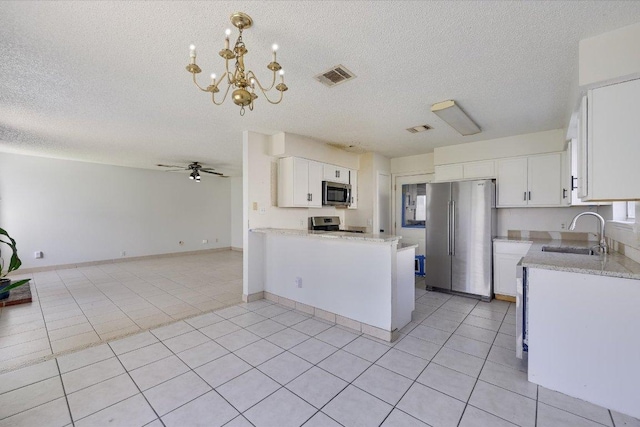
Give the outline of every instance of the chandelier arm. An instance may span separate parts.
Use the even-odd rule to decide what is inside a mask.
[[[197,82],[196,77],[196,73],[192,73],[193,77],[193,81],[195,84],[201,91],[208,92],[206,89],[207,88],[202,88]]]
[[[277,72],[275,70],[273,73],[273,78],[272,85],[268,88],[265,89],[261,84],[253,71],[249,71],[247,74],[248,79],[253,78],[256,82],[261,91],[270,91],[274,87],[276,80],[276,76]]]
[[[215,101],[215,94],[216,93],[212,92],[212,101],[214,104],[219,106],[223,104],[226,99],[227,96],[231,87],[231,85],[228,85],[223,98],[219,103]]]
[[[266,91],[261,89],[261,91],[268,102],[272,104],[278,104],[282,101],[283,97],[283,91],[280,91],[280,96],[278,100],[276,101],[274,101],[270,100],[266,92]]]

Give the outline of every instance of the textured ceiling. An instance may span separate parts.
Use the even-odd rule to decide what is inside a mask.
[[[0,151],[31,154],[153,169],[155,164],[200,161],[236,176],[241,169],[241,130],[292,132],[342,144],[355,144],[391,157],[431,152],[433,147],[565,127],[577,79],[578,40],[640,21],[640,2],[538,2],[140,2],[33,2],[0,2]],[[194,86],[185,68],[189,43],[196,43],[203,86],[213,70],[221,75],[222,61],[218,55],[230,13],[243,10],[254,18],[254,26],[245,32],[248,67],[267,80],[271,43],[280,44],[278,59],[285,69],[289,89],[282,104],[274,106],[259,98],[255,110],[241,117],[232,101],[218,107]],[[463,138],[430,112],[431,103],[454,98],[484,130],[479,134]],[[330,89],[313,80],[313,75],[341,63],[359,76],[354,80]],[[432,131],[410,135],[405,128],[424,124],[434,126]]]

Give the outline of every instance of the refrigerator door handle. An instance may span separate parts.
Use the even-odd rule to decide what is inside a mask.
[[[452,199],[451,204],[451,234],[450,232],[451,238],[451,253],[454,257],[456,252],[455,245],[455,239],[456,217],[456,203]]]
[[[447,247],[448,255],[452,255],[451,244],[451,205],[452,201],[448,202],[447,224]]]

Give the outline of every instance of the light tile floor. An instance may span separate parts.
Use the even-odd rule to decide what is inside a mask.
[[[32,278],[31,286],[33,299],[32,304],[13,306],[0,309],[0,372],[40,359],[147,329],[173,321],[241,302],[242,290],[242,254],[238,252],[225,251],[203,254],[151,259],[51,271],[22,276]]]
[[[382,342],[353,331],[264,300],[222,309],[50,360],[0,376],[0,426],[99,426],[103,425],[132,426],[322,426],[542,426],[640,426],[639,421],[608,410],[528,383],[525,364],[514,357],[515,305],[498,301],[484,303],[471,299],[417,290],[417,309],[413,322],[403,329],[401,338],[393,343]]]

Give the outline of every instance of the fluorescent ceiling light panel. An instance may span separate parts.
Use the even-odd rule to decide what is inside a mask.
[[[452,100],[440,102],[432,105],[431,110],[434,113],[458,132],[464,136],[472,135],[481,132],[481,130],[473,120],[467,116],[463,110]]]

